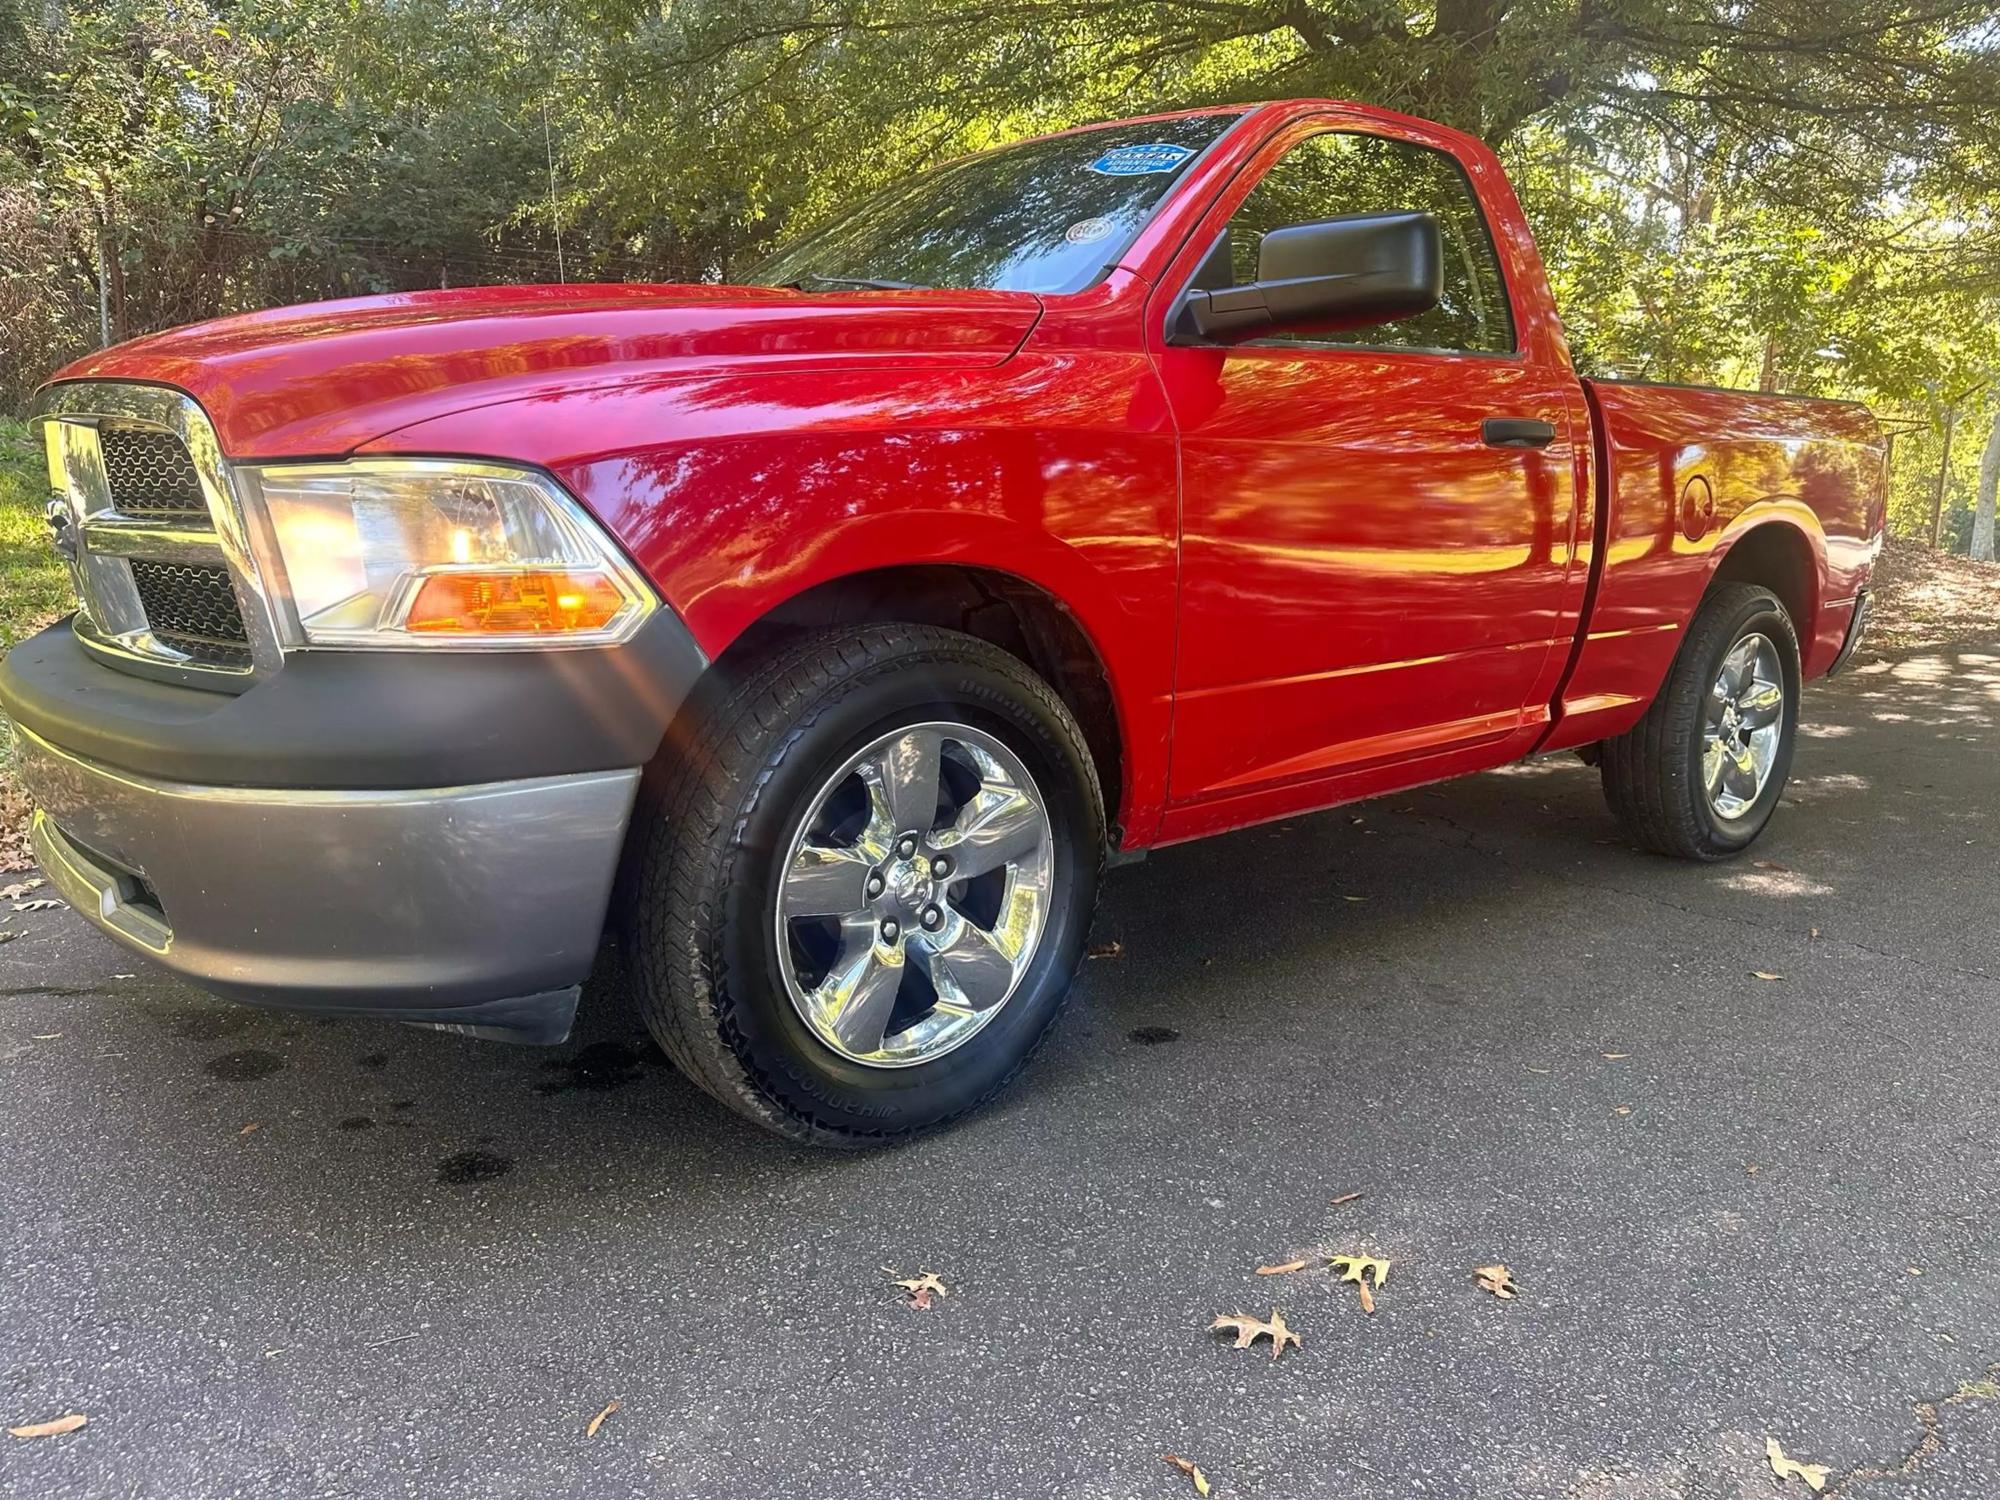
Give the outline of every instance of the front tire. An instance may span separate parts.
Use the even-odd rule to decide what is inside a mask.
[[[1056,1020],[1084,949],[1103,859],[1104,819],[1095,769],[1080,729],[1054,690],[1017,659],[974,637],[929,627],[884,625],[820,632],[783,647],[697,709],[695,728],[648,802],[627,924],[642,1014],[652,1035],[690,1080],[761,1126],[794,1139],[847,1148],[889,1142],[941,1125],[983,1104],[1017,1075]]]
[[[1725,859],[1746,849],[1766,826],[1782,795],[1793,753],[1799,709],[1799,649],[1793,625],[1780,600],[1766,588],[1729,582],[1713,589],[1698,610],[1658,697],[1631,731],[1603,743],[1600,767],[1606,799],[1633,841],[1652,852],[1705,861]]]

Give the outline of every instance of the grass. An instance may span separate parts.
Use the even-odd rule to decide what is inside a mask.
[[[0,417],[0,654],[71,606],[69,580],[51,545],[43,510],[48,494],[47,471],[40,446],[25,423]],[[5,720],[0,718],[0,872],[21,868],[29,862],[25,841],[26,801],[11,779],[12,737]]]

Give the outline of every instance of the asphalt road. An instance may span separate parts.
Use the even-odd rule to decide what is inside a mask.
[[[2000,648],[1873,668],[1811,690],[1791,793],[1753,863],[1696,869],[1621,846],[1588,769],[1562,758],[1160,854],[1112,877],[1081,1001],[1037,1069],[993,1110],[940,1138],[859,1159],[809,1154],[761,1137],[677,1079],[614,1003],[593,1005],[575,1043],[543,1053],[381,1025],[319,1023],[224,1006],[143,970],[67,912],[5,914],[0,1033],[0,1426],[87,1412],[81,1432],[0,1444],[0,1493],[15,1496],[360,1496],[1151,1497],[1193,1493],[1162,1454],[1195,1459],[1223,1497],[1728,1497],[1810,1493],[1766,1466],[1764,1440],[1832,1471],[1828,1493],[1891,1497],[2000,1496]],[[1214,1315],[1279,1308],[1304,1342],[1275,1362],[1207,1331]],[[1320,1263],[1345,1251],[1392,1261],[1372,1318]],[[883,1269],[938,1272],[951,1294],[925,1312],[902,1306]],[[1523,1294],[1504,1304],[1474,1286],[1472,1267],[1507,1263]],[[1259,1278],[1255,1266],[1300,1258],[1308,1271]]]

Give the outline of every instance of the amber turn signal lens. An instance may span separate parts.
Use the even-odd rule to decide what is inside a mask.
[[[617,616],[627,601],[610,578],[596,571],[456,571],[427,576],[412,601],[403,625],[409,632],[437,635],[490,635],[557,634],[601,629]]]

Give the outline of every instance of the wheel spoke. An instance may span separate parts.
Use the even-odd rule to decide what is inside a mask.
[[[861,911],[867,905],[866,884],[873,862],[863,850],[806,844],[800,847],[786,873],[782,887],[782,910],[786,917],[844,916]]]
[[[936,841],[938,848],[953,860],[953,878],[972,878],[1017,861],[1040,846],[1045,835],[1044,817],[1032,798],[1018,788],[986,786],[967,804],[950,830]]]
[[[1754,756],[1746,745],[1739,750],[1729,752],[1726,758],[1724,774],[1724,786],[1728,793],[1747,803],[1754,800],[1758,793],[1758,780]]]
[[[1704,746],[1702,771],[1704,784],[1709,799],[1712,805],[1723,792],[1725,773],[1729,762],[1725,749],[1719,738],[1710,737]]]
[[[877,754],[868,780],[878,815],[886,815],[892,835],[912,831],[923,832],[932,828],[937,812],[942,738],[934,729],[916,728],[885,744]]]
[[[924,968],[940,998],[945,1003],[957,1002],[975,1011],[991,1008],[1005,998],[1012,986],[1014,974],[1013,959],[1002,950],[995,936],[960,915],[938,941],[913,944],[913,951]]]
[[[1744,727],[1753,730],[1767,727],[1777,722],[1783,706],[1783,691],[1778,685],[1754,679],[1746,691],[1736,700]]]
[[[874,1053],[881,1048],[904,975],[904,955],[900,948],[878,943],[874,921],[863,918],[845,926],[841,951],[821,984],[808,997],[822,1021],[849,1051],[860,1054]]]

